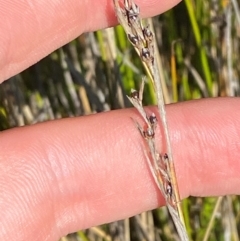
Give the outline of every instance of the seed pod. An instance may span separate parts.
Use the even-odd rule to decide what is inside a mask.
[[[165,160],[168,160],[168,154],[166,152],[163,157],[164,157]]]
[[[139,92],[135,90],[132,90],[130,96],[131,98],[136,99],[138,100],[139,98]]]
[[[170,182],[168,181],[166,181],[164,185],[165,185],[165,192],[167,196],[171,198],[172,196],[172,186]]]
[[[147,27],[143,28],[143,34],[145,38],[148,42],[152,42],[153,40],[153,35],[150,29],[149,30],[149,26],[145,26]]]
[[[153,57],[150,52],[148,48],[142,48],[141,57],[144,62],[151,62],[152,63],[154,58]]]
[[[149,118],[150,123],[153,127],[157,122],[157,119],[155,113],[152,113]]]
[[[154,130],[151,128],[147,128],[147,130],[145,131],[143,131],[143,136],[144,134],[145,139],[150,139],[154,138],[155,134]]]
[[[137,19],[139,15],[140,11],[139,7],[136,5],[135,5],[130,8],[125,8],[128,21],[129,26],[131,26],[133,22],[135,22]]]
[[[128,34],[128,38],[133,45],[138,45],[139,44],[139,40],[138,36],[132,34]]]

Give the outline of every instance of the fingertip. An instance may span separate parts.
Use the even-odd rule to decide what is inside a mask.
[[[76,0],[70,1],[59,0],[55,1],[37,1],[31,2],[24,0],[14,0],[10,1],[4,1],[0,2],[0,12],[1,16],[0,25],[1,30],[0,43],[1,48],[0,55],[0,82],[20,72],[38,61],[53,51],[67,43],[86,31],[93,31],[115,25],[117,21],[113,8],[113,1],[109,0],[105,0],[97,1],[93,0],[89,1],[80,1]],[[141,8],[141,13],[143,17],[152,16],[160,13],[168,9],[176,4],[179,0],[163,1],[156,0],[148,1],[139,1],[137,1]]]

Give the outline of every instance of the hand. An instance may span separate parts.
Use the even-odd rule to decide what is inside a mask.
[[[142,140],[130,117],[142,122],[139,116],[133,108],[83,117],[64,119],[6,131],[0,134],[0,215],[1,219],[0,240],[56,240],[67,233],[130,216],[163,205],[164,201],[157,188],[149,170],[141,146]],[[240,180],[239,176],[240,162],[240,116],[239,107],[240,101],[237,97],[186,102],[168,106],[167,111],[181,199],[190,195],[197,196],[222,195],[235,193],[240,194]],[[73,1],[37,1],[15,0],[10,1],[0,0],[1,25],[0,78],[3,80],[24,69],[55,49],[74,38],[82,32],[112,25],[116,23],[111,0]],[[177,1],[144,0],[138,1],[144,16],[151,16],[161,12],[174,5]]]

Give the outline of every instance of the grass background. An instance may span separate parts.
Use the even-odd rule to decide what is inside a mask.
[[[84,34],[75,40],[54,52],[38,63],[0,85],[0,130],[71,116],[77,116],[122,108],[131,107],[126,97],[132,87],[138,89],[142,77],[145,73],[140,60],[127,40],[122,27],[118,27]],[[240,70],[239,56],[240,50],[240,15],[237,1],[217,0],[185,0],[173,9],[152,19],[159,50],[159,63],[164,89],[164,96],[167,103],[210,97],[223,96],[239,96],[240,92],[239,84]],[[238,241],[240,233],[240,199],[236,196],[219,198],[190,198],[183,201],[183,210],[189,235],[192,240],[209,240],[213,241],[226,240]],[[75,233],[62,238],[62,240],[120,240],[177,240],[173,225],[165,208],[143,213],[129,219],[119,221]],[[153,88],[149,82],[146,87],[144,95],[144,101],[146,105],[155,103]],[[212,225],[208,237],[204,239],[209,224],[212,218]]]

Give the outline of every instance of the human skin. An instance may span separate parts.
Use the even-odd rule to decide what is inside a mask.
[[[83,117],[63,119],[5,131],[0,134],[0,240],[41,240],[53,241],[70,232],[123,218],[164,205],[164,201],[155,184],[145,160],[142,148],[143,140],[130,118],[142,121],[135,109],[125,109]],[[239,176],[240,164],[240,125],[239,98],[215,98],[176,104],[167,106],[167,114],[181,199],[191,196],[210,196],[240,193],[240,180]],[[111,0],[73,1],[58,0],[54,1],[0,0],[0,26],[1,30],[0,41],[0,77],[2,81],[24,69],[85,31],[90,31],[116,24]],[[142,16],[151,16],[162,12],[174,5],[178,1],[150,0],[135,1],[141,8]],[[157,129],[156,136],[160,150],[162,145],[161,131]],[[146,107],[150,110],[156,111],[155,107]]]

